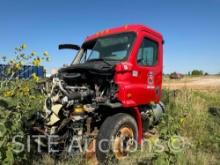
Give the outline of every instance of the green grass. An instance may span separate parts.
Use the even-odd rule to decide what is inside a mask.
[[[217,114],[212,115],[209,111],[210,108],[220,108],[220,90],[205,91],[207,90],[200,91],[196,90],[196,91],[186,89],[182,89],[175,92],[168,90],[164,90],[162,101],[163,100],[166,106],[166,112],[160,124],[156,126],[157,133],[148,140],[153,141],[158,140],[164,147],[164,152],[156,152],[155,145],[151,151],[147,147],[147,144],[143,151],[139,150],[133,153],[126,159],[119,162],[119,164],[153,164],[157,165],[170,164],[196,164],[205,165],[216,164],[220,163],[220,109]],[[168,145],[170,141],[175,140],[176,135],[184,138],[184,144],[179,152],[172,151]],[[43,155],[42,159],[35,159],[32,155],[31,160],[32,164],[40,164],[51,165],[55,163],[53,159],[47,155]],[[84,164],[86,163],[82,156],[68,160],[56,162],[56,164],[62,165],[75,164]],[[7,101],[8,105],[6,108],[15,107],[16,103],[14,100],[9,98]],[[33,101],[32,109],[38,107],[38,103]],[[29,160],[30,157],[26,156]],[[176,141],[178,147],[178,140],[177,142]],[[0,99],[4,100],[5,98]]]
[[[139,151],[131,156],[126,160],[123,161],[119,164],[154,164],[158,165],[163,164],[203,164],[201,165],[218,164],[220,161],[220,116],[216,115],[209,114],[209,108],[212,107],[220,108],[220,95],[219,91],[205,92],[184,89],[177,92],[175,92],[167,90],[164,93],[163,99],[166,104],[166,114],[163,119],[163,120],[156,128],[158,132],[158,138],[162,144],[166,146],[172,137],[179,136],[183,137],[185,140],[185,144],[180,152],[173,152],[167,147],[164,152],[159,153],[151,152],[143,152]]]
[[[119,162],[119,164],[123,165],[142,164],[165,165],[172,164],[186,165],[190,164],[211,165],[209,164],[217,165],[220,161],[220,116],[215,116],[209,113],[209,108],[212,107],[220,108],[220,95],[219,91],[195,91],[186,89],[182,89],[177,91],[177,92],[165,90],[163,96],[163,100],[166,105],[166,113],[161,123],[156,126],[157,134],[150,139],[158,139],[159,142],[165,146],[165,151],[160,153],[156,152],[153,148],[150,152],[147,146],[143,151],[139,150],[133,153],[126,159]],[[176,136],[181,136],[184,140],[184,144],[178,152],[171,151],[167,143]],[[84,164],[85,162],[78,158],[76,160],[72,159],[68,161],[63,162],[59,162],[59,165],[76,164]],[[50,158],[47,157],[43,159],[47,165]]]

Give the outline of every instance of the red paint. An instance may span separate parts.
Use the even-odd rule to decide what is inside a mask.
[[[130,108],[134,109],[135,116],[138,126],[138,141],[140,144],[142,137],[142,126],[141,115],[138,106],[148,104],[151,102],[159,103],[161,95],[163,60],[163,38],[161,34],[153,30],[148,27],[141,25],[127,25],[121,27],[110,29],[97,33],[86,38],[86,41],[94,40],[94,39],[105,36],[119,33],[128,32],[133,32],[137,35],[127,60],[120,63],[116,65],[115,70],[114,82],[118,85],[118,92],[116,95],[118,99],[122,104],[124,108]],[[145,66],[140,66],[137,62],[137,54],[143,40],[143,38],[149,39],[157,43],[158,47],[158,57],[157,64],[153,66],[149,67]]]
[[[148,27],[143,25],[130,24],[128,25],[127,25],[115,28],[107,29],[96,33],[92,35],[87,37],[86,40],[86,41],[93,40],[97,38],[109,35],[125,32],[138,32],[142,30],[143,30],[155,35],[156,36],[162,38],[162,35],[154,30]]]
[[[138,107],[136,107],[134,108],[135,118],[137,123],[138,129],[138,143],[141,144],[142,139],[143,135],[142,122],[140,111]]]
[[[163,40],[162,36],[158,33],[148,28],[141,25],[128,25],[126,31],[132,31],[136,33],[137,37],[134,44],[127,61],[126,62],[122,62],[117,65],[115,69],[116,73],[114,79],[115,83],[119,85],[119,91],[117,95],[119,100],[121,101],[124,107],[132,107],[150,103],[151,102],[158,103],[160,99],[162,80],[163,56],[163,48],[162,44]],[[136,61],[138,50],[141,44],[144,37],[145,37],[154,41],[158,44],[158,61],[156,65],[151,67],[142,66],[138,65]],[[119,27],[109,31],[109,33],[123,32],[123,27]],[[138,74],[138,76],[133,76],[131,71],[136,71]],[[132,97],[127,98],[128,93],[132,95]],[[124,69],[126,64],[126,70]],[[90,38],[95,37],[94,35]],[[156,89],[158,90],[156,94]]]

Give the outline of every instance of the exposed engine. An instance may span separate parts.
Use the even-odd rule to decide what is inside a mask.
[[[55,148],[59,148],[59,150],[64,150],[67,140],[74,136],[82,138],[82,136],[96,136],[97,132],[98,123],[101,119],[100,113],[96,113],[96,110],[101,106],[108,106],[120,103],[116,100],[115,94],[117,91],[117,87],[112,80],[113,76],[112,67],[105,65],[107,64],[98,65],[94,66],[94,62],[92,68],[90,64],[90,68],[84,68],[82,64],[74,66],[75,67],[62,68],[59,72],[58,76],[53,78],[52,83],[52,87],[51,91],[45,101],[45,107],[44,105],[45,113],[41,125],[33,128],[37,132],[46,135],[59,135],[59,139],[54,139],[52,140],[61,142],[61,146],[55,146]],[[35,141],[42,146],[47,146],[47,144],[43,144],[43,141],[36,138]],[[102,66],[101,70],[96,68]],[[103,70],[104,66],[107,70]],[[65,144],[62,144],[64,142],[65,140]]]
[[[114,84],[112,67],[102,62],[97,65],[87,63],[85,68],[83,64],[76,65],[61,69],[56,77],[53,78],[51,91],[45,101],[45,114],[40,116],[41,118],[38,123],[32,129],[36,132],[34,134],[46,135],[44,139],[35,138],[35,142],[39,145],[48,149],[48,138],[52,135],[58,136],[49,140],[55,143],[53,145],[49,145],[51,150],[57,149],[59,152],[59,157],[62,152],[69,153],[66,156],[70,154],[75,154],[77,150],[69,151],[70,145],[72,148],[72,139],[77,137],[79,142],[83,147],[85,139],[91,139],[91,143],[96,138],[99,129],[102,122],[105,117],[105,111],[101,108],[121,108],[121,104],[117,99],[115,94],[117,93],[117,85]],[[160,104],[150,105],[144,105],[140,106],[141,115],[143,124],[143,131],[146,131],[159,121],[164,110],[164,106],[161,102]]]
[[[63,109],[67,111],[76,107],[82,106],[87,112],[91,112],[96,108],[102,103],[111,102],[115,101],[114,95],[117,90],[117,86],[113,83],[113,66],[109,66],[100,61],[95,63],[85,64],[80,64],[64,68],[59,71],[58,78],[53,78],[53,86],[50,94],[46,102],[46,110],[50,110],[53,104],[61,104]]]

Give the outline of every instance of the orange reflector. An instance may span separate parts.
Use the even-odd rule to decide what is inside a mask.
[[[127,93],[127,98],[131,98],[132,96],[132,94],[131,93]]]

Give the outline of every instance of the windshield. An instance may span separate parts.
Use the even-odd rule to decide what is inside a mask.
[[[121,61],[126,59],[132,46],[133,42],[135,38],[135,33],[129,32],[131,33],[123,33],[105,37],[96,39],[96,40],[88,42],[89,43],[84,43],[82,47],[83,49],[83,53],[80,63],[83,63],[89,61],[103,60],[104,61]]]

